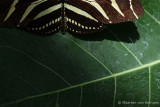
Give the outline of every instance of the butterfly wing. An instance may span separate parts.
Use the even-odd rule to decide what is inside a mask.
[[[11,27],[16,26],[27,31],[39,34],[50,34],[56,32],[60,29],[63,31],[67,30],[76,33],[83,34],[95,32],[99,31],[105,28],[105,24],[114,23],[118,23],[128,21],[132,21],[139,18],[143,13],[143,9],[141,5],[139,0],[1,0],[0,3],[0,26]]]
[[[27,17],[26,19],[31,18],[32,18],[32,22],[31,20],[30,22],[27,26],[26,25],[24,29],[30,32],[43,35],[54,33],[58,31],[61,27],[61,19],[62,21],[61,11],[62,3],[58,0],[47,0],[47,1],[40,4],[35,7],[30,13]],[[31,17],[34,16],[33,18]]]
[[[95,8],[91,11],[94,11],[93,14],[97,19],[103,23],[107,24],[110,23],[117,23],[129,21],[132,21],[136,19],[139,19],[141,15],[142,15],[144,11],[139,0],[79,0],[82,1],[86,3],[91,4],[89,5]]]
[[[66,11],[66,15],[68,19],[67,26],[68,24],[68,30],[69,30],[76,33],[90,33],[98,31],[103,29],[105,25],[103,24],[117,23],[129,21],[132,21],[136,19],[139,19],[141,15],[142,15],[144,11],[139,0],[68,0],[65,5]]]
[[[67,1],[66,1],[64,5],[65,9],[65,14],[66,14],[68,31],[81,34],[84,34],[96,32],[101,30],[106,27],[105,26],[105,25],[95,17],[95,14],[99,14],[99,12],[97,12],[93,6],[88,3],[87,3],[82,0],[69,0]]]
[[[21,23],[18,21],[20,20],[24,12],[30,3],[31,3],[33,2],[37,0],[24,0],[26,1],[22,0],[1,0],[0,3],[0,26],[11,27],[15,26]],[[22,26],[24,25],[22,24],[21,24]]]
[[[4,0],[0,1],[0,9],[5,12],[0,12],[0,26],[9,27],[17,26],[18,27],[21,29],[34,33],[39,34],[47,34],[58,31],[59,28],[60,30],[61,20],[61,2],[58,0]]]

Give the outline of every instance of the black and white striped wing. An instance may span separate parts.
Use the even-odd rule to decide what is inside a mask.
[[[29,17],[33,17],[34,15],[34,17],[30,22],[30,23],[26,25],[24,29],[33,33],[40,34],[44,35],[54,33],[60,30],[58,29],[61,29],[61,23],[62,17],[61,13],[62,13],[61,9],[62,7],[62,3],[58,0],[45,0],[43,3],[39,4],[32,10],[28,16]],[[26,20],[28,19],[27,17]]]
[[[119,23],[121,22],[132,21],[136,19],[139,19],[141,15],[142,15],[144,11],[139,0],[67,0],[65,4],[67,21],[68,29],[69,30],[76,33],[90,33],[98,31],[103,29],[105,25],[103,24]]]
[[[50,33],[58,31],[59,28],[60,30],[61,22],[61,5],[62,7],[61,1],[57,0],[4,0],[0,1],[0,26],[8,27],[12,27],[16,26],[21,29],[23,29],[30,32],[38,34],[42,34]]]
[[[1,0],[0,3],[0,26],[11,27],[18,25],[20,22],[20,20],[25,11],[28,6],[29,5],[33,2],[37,0],[25,0],[27,1],[21,0]],[[23,24],[20,25],[24,26]],[[32,19],[27,19],[30,20]]]
[[[96,15],[94,14],[98,14],[97,10],[91,5],[90,4],[85,2],[82,0],[69,0],[64,4],[66,17],[67,22],[67,26],[68,30],[75,33],[84,34],[96,32],[103,29],[106,26],[94,16]]]
[[[143,9],[141,5],[139,0],[1,0],[0,3],[0,26],[11,27],[16,26],[27,31],[38,34],[42,34],[42,35],[54,33],[60,30],[61,28],[62,33],[65,33],[65,31],[70,31],[76,33],[83,34],[95,32],[102,30],[105,26],[107,24],[113,23],[117,23],[129,21],[132,21],[136,19],[139,19],[140,17],[143,13]]]

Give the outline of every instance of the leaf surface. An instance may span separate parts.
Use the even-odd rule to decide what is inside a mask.
[[[160,29],[160,7],[159,9],[160,2],[157,0],[141,0],[143,6],[145,10],[145,13],[140,20],[135,21],[134,23],[130,22],[112,25],[108,25],[104,31],[95,34],[87,35],[76,35],[67,33],[64,35],[58,33],[49,37],[44,37],[38,36],[22,31],[15,29],[11,29],[1,28],[0,31],[0,107],[107,107],[126,107],[131,106],[125,103],[132,103],[133,106],[151,107],[155,107],[159,106],[160,92],[160,48]],[[153,102],[150,104],[146,103],[148,102]]]

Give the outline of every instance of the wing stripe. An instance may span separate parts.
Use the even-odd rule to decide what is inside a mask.
[[[99,21],[86,12],[78,8],[73,6],[66,3],[64,3],[65,8],[67,8],[67,9],[72,11],[78,14],[86,17],[97,22]]]
[[[61,8],[62,7],[62,3],[55,5],[39,13],[34,19],[35,20],[44,16],[53,12],[54,11],[55,11]]]
[[[109,19],[109,18],[101,6],[94,0],[81,0],[88,3],[95,7],[108,21]]]
[[[46,0],[41,1],[43,0],[38,0],[38,1],[31,3],[31,6],[30,4],[24,13],[20,21],[20,23],[25,20],[25,19],[32,10],[40,4],[44,2],[46,2]]]
[[[41,30],[51,26],[52,25],[53,25],[61,21],[62,17],[60,15],[60,17],[56,19],[51,21],[48,23],[47,23],[44,25],[40,27],[36,27],[28,28],[28,30]]]
[[[133,8],[132,1],[133,0],[129,0],[130,4],[130,8],[132,11],[134,15],[138,20],[139,18],[136,14]]]
[[[8,13],[5,19],[4,18],[4,22],[10,17],[15,10],[16,8],[15,9],[16,4],[20,1],[18,0],[14,0],[13,4],[12,4]]]
[[[38,0],[31,3],[32,4],[40,4],[47,1],[48,0]]]
[[[115,0],[111,0],[113,8],[114,7],[124,18],[125,16],[120,9],[116,1]]]

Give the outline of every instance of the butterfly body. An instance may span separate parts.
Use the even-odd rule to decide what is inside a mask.
[[[143,9],[139,0],[1,0],[0,3],[0,10],[4,11],[0,13],[0,26],[8,27],[12,27],[16,26],[21,29],[23,29],[30,32],[38,34],[45,35],[51,34],[59,31],[60,29],[63,34],[67,31],[76,33],[80,34],[84,34],[96,32],[101,30],[105,28],[106,24],[117,23],[129,21],[132,21],[136,19],[139,19],[140,17],[143,13]]]
[[[60,0],[62,1],[61,14],[62,18],[61,23],[61,30],[62,34],[66,34],[65,33],[67,29],[67,17],[66,16],[64,4],[65,0]]]

